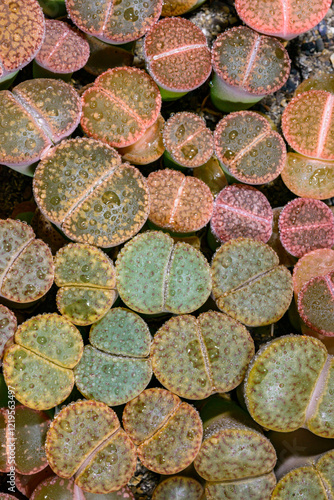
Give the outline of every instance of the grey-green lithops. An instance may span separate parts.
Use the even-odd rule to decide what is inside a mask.
[[[15,314],[11,310],[4,306],[5,305],[0,304],[0,359],[2,358],[5,346],[8,340],[14,336],[15,331],[17,327],[17,320]]]
[[[152,500],[202,500],[204,493],[204,489],[200,482],[193,478],[180,475],[178,476],[173,476],[163,480],[155,489],[153,493]]]

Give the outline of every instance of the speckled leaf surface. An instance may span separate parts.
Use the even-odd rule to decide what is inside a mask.
[[[241,481],[218,482],[214,483],[206,482],[205,489],[207,500],[215,500],[218,498],[222,500],[228,500],[233,498],[235,500],[243,500],[246,498],[250,500],[258,500],[269,499],[276,484],[276,479],[275,475],[272,471],[271,473],[249,479],[239,480]]]

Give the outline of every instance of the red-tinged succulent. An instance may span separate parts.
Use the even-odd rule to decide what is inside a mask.
[[[294,97],[304,92],[311,90],[324,90],[329,92],[334,93],[334,75],[330,73],[317,73],[317,76],[311,76],[310,78],[303,80],[301,84],[297,87],[294,93]]]
[[[214,74],[210,91],[211,99],[214,105],[222,111],[229,111],[247,109],[267,95],[277,91],[285,84],[290,72],[290,60],[287,52],[282,44],[276,39],[262,35],[246,27],[242,26],[229,29],[219,35],[212,46],[212,59]]]
[[[200,482],[193,478],[180,475],[178,476],[173,476],[163,480],[155,489],[153,493],[152,500],[177,500],[182,498],[186,498],[188,500],[203,500],[204,489]]]
[[[162,10],[161,16],[164,17],[176,16],[184,14],[200,6],[206,0],[164,0]]]
[[[193,175],[207,184],[212,192],[213,196],[215,196],[228,184],[227,180],[218,160],[214,155],[205,164],[193,170]]]
[[[27,476],[16,472],[15,479],[15,485],[18,491],[30,499],[33,492],[40,483],[50,477],[54,475],[50,467],[47,465],[42,471]]]
[[[321,90],[311,90],[302,93],[293,98],[284,111],[282,117],[282,128],[284,136],[288,143],[294,150],[302,155],[322,160],[334,160],[334,116],[333,112],[334,100],[334,94]]]
[[[46,28],[44,41],[38,53],[35,58],[34,77],[42,76],[65,78],[69,79],[73,72],[77,71],[85,65],[89,57],[89,45],[87,41],[66,23],[61,21],[48,19],[46,22]]]
[[[119,490],[126,485],[135,471],[136,463],[136,452],[135,447],[131,440],[121,427],[116,413],[104,403],[93,401],[85,400],[72,403],[61,410],[51,424],[47,434],[46,445],[46,455],[50,466],[55,473],[62,478],[69,479],[73,476],[75,484],[84,491],[103,494]]]
[[[81,115],[81,105],[79,96],[72,86],[60,80],[46,79],[36,79],[24,81],[17,86],[11,91],[0,91],[1,118],[0,127],[0,162],[25,174],[32,175],[33,171],[29,167],[47,153],[51,146],[72,133],[79,124]]]
[[[85,133],[89,136],[102,141],[114,147],[122,148],[133,144],[141,138],[147,130],[158,118],[161,107],[161,97],[157,86],[151,77],[141,69],[128,67],[121,67],[108,70],[96,79],[93,86],[86,90],[82,96],[83,113],[81,121],[81,125]]]
[[[149,211],[149,197],[146,181],[138,169],[128,164],[122,164],[120,155],[111,147],[93,139],[83,138],[77,138],[70,140],[64,141],[50,151],[39,164],[35,172],[33,186],[36,203],[45,217],[63,231],[67,237],[78,242],[90,244],[105,248],[116,246],[134,236],[141,228],[146,221]]]
[[[90,50],[90,55],[87,63],[85,66],[85,70],[96,77],[111,68],[123,66],[132,66],[134,55],[129,51],[122,47],[108,44],[90,35],[86,35]]]
[[[267,199],[261,192],[250,186],[239,184],[234,184],[224,188],[215,199],[213,212],[210,224],[211,230],[213,234],[221,243],[225,243],[231,239],[241,237],[247,237],[267,243],[272,233],[273,215],[273,211]]]
[[[268,35],[289,40],[313,28],[320,22],[327,12],[331,4],[331,0],[322,0],[316,4],[313,0],[300,0],[297,2],[293,0],[270,0],[269,2],[265,0],[255,0],[250,3],[246,0],[236,0],[235,5],[239,17],[249,26],[255,30]]]
[[[182,173],[178,171],[169,169],[155,171],[149,174],[147,181],[150,195],[150,207],[149,220],[159,227],[173,231],[171,232],[186,233],[196,231],[205,226],[209,221],[212,215],[213,207],[213,197],[209,188],[203,181],[190,176],[186,176]]]
[[[165,161],[168,167],[170,162],[178,166],[192,168],[198,167],[209,161],[213,153],[213,141],[212,132],[206,126],[205,120],[196,114],[189,112],[179,112],[170,117],[166,123],[163,132],[163,139],[166,150],[165,155]]]
[[[282,207],[277,207],[273,209],[273,221],[272,234],[270,238],[267,243],[277,254],[279,257],[279,263],[287,267],[293,267],[297,259],[290,254],[290,253],[286,251],[281,242],[279,234],[279,230],[278,223],[280,214],[282,210]]]
[[[162,474],[176,474],[190,465],[198,453],[201,443],[203,432],[202,422],[197,411],[189,404],[181,401],[179,397],[163,389],[154,388],[143,391],[141,395],[126,404],[122,417],[124,428],[137,447],[138,455],[143,465],[150,470]]]
[[[286,160],[286,146],[281,136],[276,132],[272,130],[269,121],[258,113],[247,111],[240,111],[228,115],[219,122],[214,133],[214,144],[217,157],[226,172],[242,183],[254,185],[258,185],[267,183],[275,179],[280,174],[284,167]]]
[[[0,304],[0,360],[3,356],[4,350],[7,342],[13,337],[17,327],[17,320],[15,314],[11,310],[4,306],[5,305]]]
[[[283,209],[279,217],[279,224],[280,238],[283,246],[290,254],[296,257],[300,257],[313,250],[321,248],[330,248],[334,243],[334,215],[328,206],[321,201],[308,198],[296,198],[287,204]]]
[[[123,2],[118,0],[100,0],[93,3],[89,0],[66,0],[66,6],[68,14],[73,22],[84,32],[110,44],[124,44],[140,38],[151,28],[158,19],[161,13],[163,0],[131,0],[127,2]]]
[[[334,270],[334,250],[328,248],[324,249],[319,249],[309,252],[299,259],[294,267],[292,276],[293,280],[295,299],[298,295],[303,286],[311,279],[316,277],[323,276]]]
[[[8,220],[0,220],[0,296],[5,299],[14,303],[27,304],[35,301],[44,296],[48,291],[52,285],[54,277],[54,268],[52,256],[50,249],[42,240],[36,239],[34,232],[31,227],[27,224],[18,220],[6,219]]]
[[[190,91],[195,89],[204,83],[211,73],[211,64],[210,51],[205,36],[200,29],[196,25],[184,18],[165,18],[154,25],[150,31],[145,37],[144,46],[145,57],[148,71],[159,86],[161,90],[163,98],[174,99]]]

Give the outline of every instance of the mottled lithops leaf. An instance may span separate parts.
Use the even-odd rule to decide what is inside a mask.
[[[0,36],[0,60],[1,64],[0,75],[0,79],[11,73],[20,69],[27,65],[35,56],[39,50],[43,41],[45,30],[45,24],[43,12],[37,0],[4,0],[1,2],[0,23],[1,27]]]
[[[250,500],[262,500],[271,498],[271,494],[276,484],[276,478],[274,472],[273,472],[257,477],[235,481],[219,482],[206,482],[205,489],[205,493],[207,500],[228,500],[233,498],[233,500],[243,500],[246,498]]]
[[[293,281],[295,297],[297,297],[302,287],[311,279],[319,276],[323,276],[334,270],[334,250],[327,248],[329,249],[319,249],[309,252],[299,259],[293,270]]]
[[[319,459],[317,462],[316,467],[321,475],[322,479],[332,495],[333,495],[334,491],[334,450],[330,450],[321,457]]]
[[[288,432],[296,429],[304,425],[308,413],[312,416],[313,410],[311,405],[311,415],[308,410],[312,394],[316,398],[321,397],[314,391],[317,385],[317,392],[319,388],[318,380],[327,360],[327,352],[325,347],[320,341],[310,337],[290,335],[276,339],[261,348],[251,362],[245,380],[245,397],[248,409],[253,419],[261,425],[266,428],[283,432]]]
[[[150,208],[149,219],[158,226],[175,232],[184,233],[196,231],[205,226],[209,221],[212,215],[213,205],[213,197],[209,188],[204,182],[191,176],[186,176],[177,170],[165,169],[150,173],[147,181],[150,194]]]
[[[231,239],[241,237],[248,237],[266,243],[269,239],[272,232],[273,216],[273,211],[266,197],[259,191],[249,186],[238,184],[234,184],[224,188],[215,199],[214,207],[210,225],[212,233],[220,242],[224,243]]]
[[[334,384],[334,357],[329,355],[318,384],[321,388],[316,391],[315,397],[311,402],[308,409],[307,420],[307,426],[310,431],[319,436],[326,438],[334,438],[334,404],[333,400]]]
[[[241,382],[247,369],[248,364],[254,353],[254,346],[252,338],[244,326],[220,312],[210,311],[202,314],[197,318],[189,315],[173,317],[164,324],[155,335],[151,349],[151,357],[154,374],[167,389],[187,399],[203,399],[215,392],[223,393],[233,389]]]
[[[48,246],[42,240],[35,240],[35,235],[31,227],[25,223],[18,220],[6,219],[8,220],[0,220],[0,295],[5,298],[13,302],[22,303],[27,303],[35,301],[45,295],[52,285],[54,276],[54,269],[52,255]]]
[[[324,90],[333,93],[334,89],[334,74],[321,72],[319,74],[313,75],[306,79],[301,82],[296,89],[293,96],[296,96],[304,92],[311,90]]]
[[[290,146],[299,153],[303,155],[318,159],[327,160],[334,160],[334,120],[333,115],[334,95],[328,92],[320,90],[312,90],[298,95],[290,102],[284,111],[282,117],[282,129],[285,137]]]
[[[275,179],[279,175],[283,168],[286,160],[286,148],[282,137],[276,132],[271,129],[270,124],[267,119],[254,112],[246,111],[240,111],[228,115],[219,122],[214,133],[214,137],[215,149],[217,157],[223,166],[227,169],[230,174],[241,182],[254,185],[267,183]]]
[[[48,465],[39,472],[31,475],[24,475],[16,472],[15,483],[16,487],[18,491],[30,499],[34,491],[40,483],[44,481],[54,475],[50,467]]]
[[[134,446],[124,431],[120,427],[119,421],[114,411],[104,404],[88,400],[75,402],[62,409],[52,423],[47,434],[46,447],[47,458],[50,466],[60,477],[69,478],[76,473],[75,482],[85,490],[94,493],[106,493],[120,489],[127,483],[135,470],[136,454]]]
[[[161,96],[157,86],[151,77],[141,69],[128,67],[121,67],[108,70],[96,79],[93,86],[86,90],[82,96],[83,114],[81,121],[82,128],[87,135],[100,140],[114,147],[125,147],[133,144],[143,136],[145,132],[158,118],[161,106]]]
[[[137,236],[124,246],[119,254],[116,262],[117,288],[121,297],[125,304],[135,311],[147,314],[160,313],[164,311],[179,314],[189,313],[199,308],[207,299],[211,290],[211,278],[210,271],[207,261],[201,253],[189,244],[180,242],[174,245],[173,239],[165,233],[151,231]]]
[[[137,446],[138,455],[141,461],[148,469],[161,474],[174,474],[186,468],[194,459],[200,447],[203,429],[201,420],[195,408],[188,404],[183,402],[176,396],[163,389],[147,389],[139,396],[126,404],[123,415],[123,421],[124,429]]]
[[[187,92],[196,88],[203,84],[209,76],[211,72],[211,62],[210,51],[205,36],[200,29],[196,25],[184,18],[165,18],[154,25],[150,32],[146,35],[144,43],[144,48],[147,67],[150,74],[158,84],[163,89],[173,92]]]
[[[124,44],[142,37],[152,26],[160,16],[162,8],[162,0],[152,0],[148,2],[143,0],[132,0],[128,2],[120,2],[117,0],[102,0],[96,1],[93,5],[90,1],[70,0],[66,0],[66,5],[67,11],[71,19],[82,31],[111,44]]]
[[[55,477],[48,478],[40,483],[34,491],[30,498],[32,500],[43,500],[47,499],[60,500],[75,500],[74,491],[74,481],[53,476]]]
[[[34,177],[34,196],[41,211],[46,217],[63,231],[67,237],[78,242],[91,244],[101,247],[110,247],[118,245],[130,238],[140,230],[147,218],[149,210],[148,190],[145,179],[137,169],[127,164],[121,164],[121,158],[113,148],[98,141],[86,138],[78,138],[63,142],[51,150],[48,154],[39,164]]]
[[[287,204],[283,209],[280,215],[279,220],[280,239],[285,249],[293,256],[300,257],[313,250],[321,248],[330,248],[334,243],[334,215],[330,209],[323,201],[306,198],[296,198]]]
[[[14,336],[15,331],[17,327],[17,320],[15,314],[9,309],[1,304],[0,305],[0,358],[2,358],[5,346],[8,340]]]
[[[313,499],[322,500],[328,500],[328,497],[325,486],[322,480],[321,476],[315,468],[311,466],[304,466],[293,470],[287,474],[279,481],[272,494],[271,499],[274,500],[290,500],[290,499],[298,496],[301,500]]]
[[[212,263],[213,294],[219,309],[241,322],[250,326],[262,326],[275,322],[282,317],[289,307],[292,298],[293,288],[291,274],[285,266],[279,265],[279,257],[267,244],[247,238],[239,238],[230,241],[219,248],[213,258]]]
[[[32,318],[20,325],[15,334],[15,344],[6,350],[3,363],[4,374],[7,385],[15,388],[15,397],[26,406],[35,409],[47,409],[52,408],[65,400],[73,388],[74,380],[72,369],[81,358],[83,350],[83,342],[79,331],[66,319],[56,314],[44,314]]]
[[[173,476],[162,481],[155,489],[153,493],[152,500],[201,500],[203,496],[204,489],[200,482],[195,479],[190,477],[180,476]]]

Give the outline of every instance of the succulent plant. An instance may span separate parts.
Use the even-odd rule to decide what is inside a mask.
[[[166,390],[154,388],[145,390],[136,398],[126,404],[122,417],[124,429],[136,445],[139,458],[144,466],[153,471],[162,474],[176,474],[191,464],[197,454],[200,447],[202,436],[202,422],[196,409],[187,403],[181,401],[180,398]]]
[[[279,257],[279,263],[287,267],[291,267],[295,265],[297,259],[290,254],[290,253],[286,251],[281,242],[279,234],[279,227],[278,225],[279,217],[283,208],[284,207],[277,207],[273,209],[273,222],[272,233],[270,238],[267,243],[277,254]]]
[[[24,81],[15,87],[12,91],[0,91],[0,102],[2,114],[0,133],[0,162],[27,175],[33,175],[33,167],[29,167],[46,154],[50,147],[73,132],[79,124],[81,113],[81,104],[77,92],[68,84],[62,81],[44,78]]]
[[[16,399],[29,408],[40,410],[44,410],[52,408],[64,401],[70,393],[74,384],[74,376],[72,370],[81,358],[83,350],[83,342],[79,331],[67,320],[57,314],[44,314],[30,318],[19,326],[15,334],[15,344],[9,347],[4,354],[3,369],[6,384],[14,389]]]
[[[46,445],[46,455],[50,466],[55,473],[62,478],[69,479],[75,474],[74,482],[77,486],[86,492],[105,494],[120,489],[128,483],[135,470],[136,462],[136,450],[131,440],[120,426],[117,416],[113,410],[103,403],[85,400],[75,402],[67,406],[60,411],[52,422],[47,434]]]
[[[9,494],[4,493],[0,493],[0,500],[17,500],[17,497],[15,497]]]
[[[242,111],[229,114],[218,123],[214,133],[214,142],[216,155],[222,166],[228,174],[243,183],[255,185],[268,183],[278,177],[284,167],[286,160],[286,147],[282,138],[278,133],[272,130],[269,121],[257,113],[249,111]]]
[[[203,4],[206,0],[164,0],[162,10],[161,17],[167,17],[181,15],[193,10]]]
[[[205,182],[209,187],[213,195],[216,196],[228,183],[225,176],[224,172],[221,167],[216,157],[212,156],[208,162],[201,166],[193,170],[193,176]]]
[[[229,29],[219,35],[212,46],[212,60],[214,72],[210,92],[211,100],[216,107],[223,111],[236,111],[242,109],[247,109],[267,95],[279,90],[287,80],[290,72],[290,60],[287,52],[282,44],[274,38],[261,35],[247,27],[242,26]]]
[[[144,42],[144,51],[147,68],[149,73],[159,86],[163,100],[172,100],[182,96],[203,84],[209,76],[211,72],[211,66],[210,53],[205,36],[200,29],[194,23],[183,18],[167,18],[161,20],[155,24],[146,36]]]
[[[36,488],[41,482],[50,477],[54,475],[50,467],[48,465],[39,472],[29,475],[24,475],[16,472],[15,477],[15,485],[18,491],[24,495],[29,499]]]
[[[150,173],[147,180],[150,196],[150,207],[149,220],[159,227],[178,233],[187,233],[199,230],[207,224],[212,216],[213,206],[213,197],[209,188],[203,181],[190,176],[186,176],[177,170],[165,169]]]
[[[48,291],[52,285],[54,277],[54,269],[52,255],[50,249],[42,240],[36,239],[34,232],[31,227],[27,224],[18,220],[9,219],[5,220],[0,219],[0,296],[8,301],[12,304],[27,304],[35,301],[44,296]]]
[[[211,291],[211,278],[209,266],[204,256],[197,250],[188,244],[179,242],[174,245],[173,239],[165,233],[152,231],[138,235],[125,245],[119,254],[116,262],[117,288],[121,298],[126,305],[135,311],[146,314],[154,314],[164,312],[171,312],[175,314],[183,314],[192,312],[205,303]]]
[[[179,475],[181,476],[173,476],[163,480],[155,489],[153,493],[152,500],[203,500],[204,489],[200,482],[193,478]]]
[[[118,153],[111,147],[93,139],[83,138],[78,138],[64,141],[50,151],[46,157],[39,163],[34,176],[34,197],[43,215],[63,231],[66,236],[73,240],[106,248],[115,246],[129,239],[140,230],[147,218],[149,210],[148,190],[145,179],[136,168],[127,164],[121,164],[121,159]]]
[[[296,96],[304,92],[311,90],[324,90],[329,92],[334,93],[334,75],[330,73],[325,73],[321,72],[314,75],[302,81],[298,86],[295,91],[294,95]]]
[[[319,249],[309,252],[299,259],[293,270],[293,282],[295,298],[297,299],[299,293],[303,286],[311,279],[320,276],[324,276],[334,269],[334,250],[327,248],[325,249]]]
[[[15,314],[11,310],[4,306],[5,305],[0,304],[0,360],[3,356],[4,350],[7,342],[13,338],[15,331],[17,327],[17,320]]]

